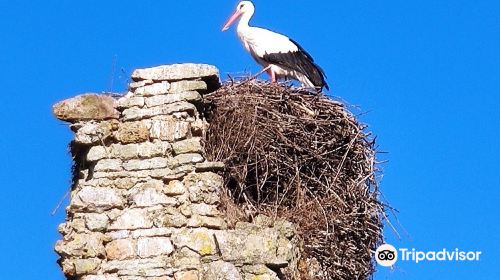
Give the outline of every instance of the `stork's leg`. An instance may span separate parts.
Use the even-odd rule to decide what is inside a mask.
[[[269,65],[259,72],[251,77],[250,80],[252,80],[256,78],[265,72],[270,73],[268,72],[271,68],[271,65]]]
[[[269,66],[264,69],[268,69],[266,71],[270,77],[271,83],[276,83],[276,75],[271,66],[270,64]]]

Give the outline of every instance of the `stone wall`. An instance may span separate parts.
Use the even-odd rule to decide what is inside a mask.
[[[207,124],[200,116],[199,110],[202,106],[202,95],[216,89],[219,84],[218,70],[210,65],[179,64],[136,70],[133,74],[128,94],[118,99],[104,95],[86,94],[55,104],[54,111],[55,117],[70,123],[75,135],[71,148],[75,162],[70,204],[67,208],[67,221],[58,228],[63,237],[55,246],[63,272],[68,279],[97,280],[122,280],[261,279],[282,279],[281,270],[293,266],[297,250],[293,241],[295,228],[287,222],[274,222],[259,216],[252,224],[243,222],[230,229],[219,209],[222,179],[216,172],[224,168],[223,163],[207,161],[204,156],[202,137]]]

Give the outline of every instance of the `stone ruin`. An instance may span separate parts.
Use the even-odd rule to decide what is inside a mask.
[[[202,140],[208,124],[201,116],[203,94],[211,92],[219,87],[219,72],[214,66],[193,64],[177,64],[134,71],[128,94],[117,99],[109,95],[86,94],[54,104],[54,113],[57,118],[69,123],[75,137],[70,146],[74,162],[70,204],[67,208],[67,220],[58,228],[63,237],[54,247],[60,257],[59,263],[67,279],[90,280],[173,280],[216,279],[247,280],[282,279],[283,270],[295,270],[298,250],[293,224],[283,221],[272,221],[265,217],[257,217],[253,223],[240,222],[230,229],[220,208],[223,179],[216,173],[225,168],[223,163],[206,161]]]

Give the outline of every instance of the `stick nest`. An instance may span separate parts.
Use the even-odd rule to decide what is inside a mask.
[[[224,85],[215,92],[205,96],[205,113],[209,123],[205,141],[205,147],[209,161],[223,161],[227,165],[224,174],[227,198],[223,206],[230,220],[236,221],[249,220],[260,214],[291,221],[297,225],[298,235],[302,241],[301,255],[297,265],[300,276],[289,277],[303,279],[369,279],[374,271],[373,252],[382,240],[382,218],[385,206],[380,202],[376,176],[374,141],[366,129],[342,104],[324,95],[286,86],[255,81]]]

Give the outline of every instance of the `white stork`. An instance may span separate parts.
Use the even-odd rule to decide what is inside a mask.
[[[325,80],[324,71],[316,64],[311,56],[295,41],[283,35],[266,29],[249,26],[249,22],[255,12],[255,8],[253,3],[249,1],[241,1],[238,5],[234,13],[225,24],[221,31],[226,31],[240,17],[237,27],[237,33],[245,48],[259,64],[263,66],[265,71],[269,74],[270,78],[273,83],[280,78],[291,78],[300,81],[304,86],[311,87],[321,90],[324,86],[327,90],[329,88]]]

